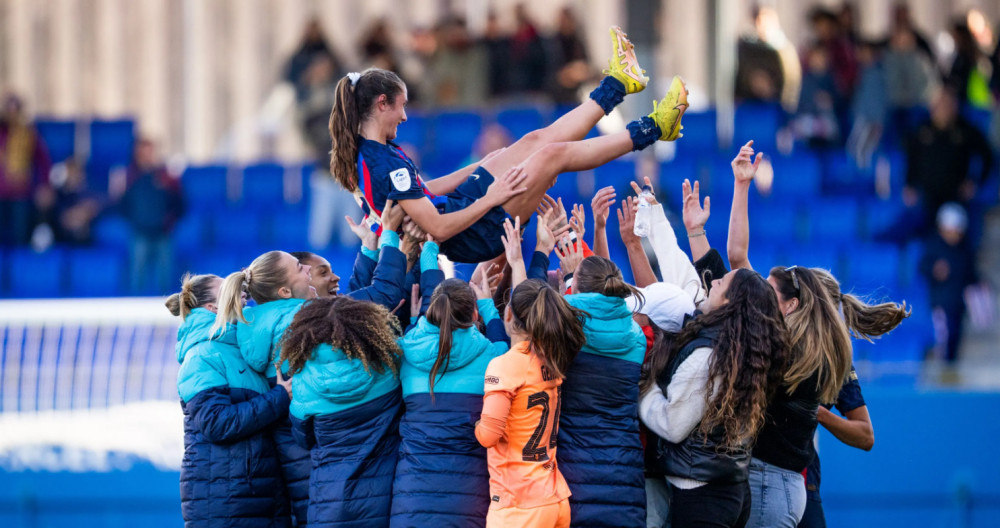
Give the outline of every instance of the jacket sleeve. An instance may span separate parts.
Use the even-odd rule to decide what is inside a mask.
[[[241,440],[269,426],[287,414],[290,400],[284,387],[278,386],[245,402],[233,404],[230,399],[230,388],[225,385],[200,392],[187,402],[194,424],[209,441],[215,443],[229,443]]]
[[[430,303],[434,291],[439,284],[445,280],[444,271],[437,269],[422,271],[420,277],[420,286],[422,298],[421,303],[420,315],[425,315]]]
[[[498,312],[492,299],[481,299],[477,301],[477,307],[485,327],[484,335],[493,343],[503,343],[505,351],[509,347],[510,339],[506,332],[503,322]]]
[[[355,299],[373,302],[384,306],[391,310],[395,309],[399,301],[405,297],[404,287],[406,278],[406,256],[397,248],[390,246],[384,246],[381,250],[378,263],[374,270],[373,281],[371,285],[345,294]]]
[[[349,281],[348,286],[349,291],[356,291],[371,285],[373,279],[373,275],[377,262],[362,251],[358,251]]]
[[[529,267],[527,271],[527,280],[536,279],[548,283],[548,270],[550,263],[549,257],[542,252],[538,251],[535,251],[532,256]]]
[[[298,445],[303,448],[309,450],[316,445],[313,425],[313,418],[309,417],[300,420],[294,416],[290,416],[292,434],[293,438]]]
[[[652,432],[672,443],[679,443],[686,439],[702,420],[708,404],[707,387],[711,349],[704,348],[696,351],[681,364],[668,385],[666,393],[655,386],[640,397],[639,406],[639,418]]]
[[[705,294],[701,281],[693,263],[679,246],[673,229],[666,216],[662,205],[658,205],[651,208],[653,225],[648,238],[656,256],[662,281],[678,286],[691,296],[696,305],[704,300]]]

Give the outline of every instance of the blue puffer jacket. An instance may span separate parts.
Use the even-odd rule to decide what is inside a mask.
[[[433,401],[429,393],[429,375],[438,355],[440,329],[421,316],[415,327],[401,340],[403,355],[400,375],[406,411],[400,424],[401,441],[393,488],[392,516],[389,526],[402,528],[418,526],[449,527],[483,527],[489,506],[489,475],[485,449],[476,441],[474,425],[481,415],[483,403],[483,380],[489,361],[507,351],[504,329],[492,299],[478,301],[478,309],[487,327],[487,338],[476,327],[454,331],[447,371],[440,370],[435,381]]]
[[[300,299],[282,299],[247,308],[243,312],[249,324],[238,324],[237,334],[241,353],[252,368],[266,376],[273,386],[276,379],[274,363],[280,355],[280,341],[284,333],[305,301]],[[290,422],[286,421],[274,429],[274,442],[278,450],[296,525],[305,526],[309,504],[309,477],[311,466],[309,451],[296,444],[292,435]],[[344,294],[356,299],[376,302],[393,309],[402,297],[406,271],[406,256],[391,244],[383,246],[369,286],[363,287]],[[364,276],[362,265],[367,257],[359,256],[354,274]],[[282,368],[283,373],[288,371],[287,361]]]
[[[638,426],[638,388],[646,341],[641,329],[632,319],[632,314],[622,299],[594,293],[567,295],[566,300],[573,306],[591,314],[583,324],[587,342],[568,370],[562,388],[561,411],[558,438],[560,468],[570,488],[571,521],[573,526],[645,526],[644,461]]]
[[[237,518],[243,527],[287,527],[291,521],[277,453],[271,437],[271,425],[285,421],[289,404],[288,394],[283,387],[269,388],[267,381],[258,373],[248,367],[237,348],[235,327],[229,324],[220,336],[210,341],[209,332],[216,314],[201,308],[192,311],[179,328],[176,350],[180,364],[178,375],[178,390],[184,415],[185,449],[180,478],[182,513],[187,527],[230,527]]]
[[[347,358],[343,351],[321,344],[313,351],[313,356],[293,378],[293,400],[290,411],[294,434],[299,445],[312,450],[308,515],[310,527],[383,527],[388,524],[392,495],[392,482],[399,446],[398,426],[402,409],[398,380],[388,368],[384,373],[366,371],[361,361]]]

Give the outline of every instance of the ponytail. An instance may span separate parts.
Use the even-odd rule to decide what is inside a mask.
[[[871,342],[873,337],[877,337],[885,334],[897,327],[904,319],[910,316],[911,310],[904,302],[900,304],[889,302],[873,305],[867,304],[855,295],[842,293],[839,282],[827,270],[813,268],[811,269],[834,302],[840,304],[843,319],[852,336]]]
[[[363,120],[369,117],[373,106],[380,95],[386,95],[388,103],[393,104],[396,98],[406,87],[399,76],[393,72],[376,68],[370,68],[359,74],[353,73],[341,78],[336,87],[336,96],[329,120],[329,127],[332,143],[330,166],[330,172],[334,179],[348,191],[353,192],[358,188],[357,157],[358,153],[358,137]]]
[[[181,291],[170,295],[164,303],[172,315],[179,316],[184,320],[194,309],[216,301],[216,293],[213,288],[214,281],[220,278],[213,274],[195,275],[188,273],[183,276]]]
[[[606,258],[594,255],[583,260],[577,268],[575,276],[575,282],[576,291],[583,293],[599,293],[605,296],[623,298],[634,297],[637,301],[637,309],[644,305],[644,298],[639,289],[625,281],[621,271],[613,262]]]
[[[426,317],[429,322],[439,327],[439,342],[437,358],[429,374],[429,392],[433,401],[434,396],[433,391],[434,385],[440,371],[442,375],[447,372],[450,361],[450,354],[453,342],[453,332],[458,329],[471,328],[475,323],[473,316],[476,306],[476,298],[470,286],[462,280],[452,278],[444,281],[435,288],[431,302],[426,313]]]
[[[224,328],[227,323],[236,322],[248,323],[243,314],[243,294],[245,290],[256,303],[261,304],[279,299],[278,290],[289,283],[287,270],[282,267],[281,261],[284,256],[294,257],[282,251],[270,251],[258,257],[244,270],[232,273],[225,278],[219,294],[217,317],[211,331],[212,335]]]
[[[562,378],[578,352],[586,342],[583,330],[583,320],[588,314],[569,305],[563,297],[545,283],[537,280],[527,280],[518,285],[512,293],[509,305],[516,325],[528,335],[532,352],[538,356],[544,366],[553,377]]]

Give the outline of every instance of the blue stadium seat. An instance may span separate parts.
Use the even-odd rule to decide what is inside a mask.
[[[828,270],[838,278],[843,270],[841,263],[841,252],[835,244],[824,243],[823,241],[815,241],[811,244],[804,244],[786,245],[784,255],[787,260],[785,266],[795,265],[803,267],[814,267]]]
[[[92,227],[92,233],[94,244],[100,247],[126,249],[129,247],[132,235],[132,228],[125,218],[117,214],[106,214],[99,217]]]
[[[681,184],[685,178],[692,181],[698,178],[698,166],[696,158],[692,156],[684,155],[686,156],[679,156],[670,161],[661,163],[660,168],[660,183],[671,196],[679,196]]]
[[[542,128],[545,124],[545,120],[542,114],[538,108],[531,106],[526,107],[512,107],[499,111],[496,116],[496,121],[508,131],[513,141],[515,141],[529,132]]]
[[[303,208],[294,208],[290,209],[280,209],[271,216],[270,227],[270,236],[267,242],[270,247],[287,251],[307,250],[309,246],[308,238],[309,218],[307,211]],[[336,218],[336,222],[344,222],[342,216]]]
[[[239,208],[218,208],[212,215],[211,225],[212,241],[213,247],[234,249],[239,248],[254,248],[259,247],[266,242],[266,234],[264,233],[261,216],[258,212]]]
[[[702,112],[687,112],[683,117],[682,123],[683,127],[683,137],[678,143],[677,147],[679,151],[703,152],[714,152],[718,150],[718,139],[716,126],[717,112],[712,109]]]
[[[7,292],[8,276],[8,261],[6,252],[4,248],[0,248],[0,297],[6,296]]]
[[[751,243],[778,244],[786,243],[797,238],[795,228],[799,223],[799,214],[795,208],[786,206],[769,206],[763,207],[751,205],[749,214]],[[713,195],[712,206],[712,218],[708,224],[721,224],[720,229],[725,229],[728,233],[729,204],[721,204],[717,211],[715,198]],[[724,245],[724,238],[715,243]]]
[[[899,249],[893,245],[864,245],[854,244],[846,248],[847,270],[846,280],[841,279],[842,291],[851,292],[861,295],[872,295],[879,296],[884,295],[888,292],[897,291],[900,280],[900,256]]]
[[[461,161],[468,158],[472,150],[473,143],[480,133],[482,128],[482,118],[479,113],[470,111],[463,112],[459,111],[445,112],[438,114],[434,120],[433,137],[432,143],[435,156],[438,160],[452,162],[457,166]]]
[[[628,186],[629,182],[636,178],[636,166],[634,161],[626,159],[617,159],[594,169],[595,183],[596,187],[599,188],[611,185],[617,188],[621,187]]]
[[[859,235],[859,209],[858,204],[855,200],[846,198],[835,198],[819,200],[809,205],[806,209],[810,231],[810,240],[816,243],[833,243],[855,241]]]
[[[240,270],[244,267],[250,264],[251,260],[243,262],[240,256],[229,250],[205,250],[192,255],[192,259],[187,262],[187,271],[198,274],[215,274],[221,277],[225,277],[229,274]]]
[[[125,252],[111,249],[71,249],[68,255],[69,270],[69,295],[80,297],[110,297],[123,295],[125,286],[124,280],[127,275],[127,266]]]
[[[281,165],[273,163],[261,163],[253,165],[248,165],[243,172],[243,179],[242,198],[244,206],[259,209],[279,207],[284,205],[284,180],[285,168]]]
[[[771,158],[774,174],[772,193],[777,196],[793,197],[800,197],[805,198],[819,195],[821,191],[821,169],[818,157],[812,153],[807,151],[796,153],[790,156],[778,156]]]
[[[964,105],[961,111],[961,115],[985,136],[990,137],[991,129],[992,112],[988,109],[983,109],[968,105]]]
[[[426,114],[419,112],[411,112],[407,111],[407,121],[397,127],[397,136],[394,142],[405,147],[408,153],[413,148],[422,151],[429,148],[430,120]]]
[[[57,247],[41,253],[24,248],[18,248],[9,251],[9,274],[10,292],[12,296],[24,298],[36,298],[59,297],[63,292],[64,270],[64,252]]]
[[[210,166],[188,166],[182,175],[181,184],[185,199],[186,205],[190,210],[210,211],[226,204],[227,200],[227,167],[223,166],[210,165]]]
[[[200,251],[208,246],[208,235],[210,231],[210,223],[209,219],[205,213],[200,211],[190,211],[183,216],[178,222],[172,234],[172,238],[175,249],[179,252],[196,251]]]
[[[894,225],[903,213],[904,207],[898,198],[888,200],[874,199],[867,201],[864,205],[864,234],[868,239],[872,239],[877,235],[882,233]]]
[[[782,111],[778,104],[756,103],[744,103],[736,107],[734,127],[735,133],[733,142],[736,147],[744,144],[751,139],[755,141],[754,146],[755,150],[771,153],[776,152],[776,135],[781,123]]]
[[[135,124],[133,120],[93,121],[90,125],[90,161],[111,166],[116,165],[127,165],[132,159],[135,137]]]
[[[61,162],[73,156],[75,151],[76,131],[76,121],[44,120],[36,120],[35,124],[39,134],[45,143],[49,153],[50,157],[53,162]]]

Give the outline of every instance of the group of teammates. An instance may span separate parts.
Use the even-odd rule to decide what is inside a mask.
[[[595,195],[593,251],[584,241],[583,207],[574,207],[571,217],[544,193],[561,173],[594,168],[625,153],[679,137],[687,93],[677,77],[655,111],[614,135],[582,140],[600,118],[647,82],[624,33],[612,28],[613,57],[605,78],[587,101],[552,124],[452,175],[425,182],[406,154],[392,142],[405,117],[406,87],[394,73],[374,68],[342,78],[331,117],[332,174],[358,197],[367,221],[353,226],[363,242],[345,295],[326,260],[309,253],[268,252],[224,279],[212,275],[188,276],[166,305],[184,320],[178,332],[178,388],[185,417],[185,453],[181,476],[182,513],[188,526],[796,526],[807,508],[803,471],[816,458],[811,444],[818,418],[843,440],[863,448],[872,431],[851,365],[851,334],[868,339],[888,332],[909,314],[893,302],[872,307],[841,291],[835,278],[819,268],[773,268],[766,279],[749,267],[747,192],[759,162],[749,142],[732,162],[736,186],[727,250],[732,272],[703,236],[710,205],[702,208],[697,184],[684,186],[684,217],[694,261],[683,254],[658,203],[650,236],[663,280],[659,283],[632,228],[637,201],[629,196],[617,212],[636,285],[628,284],[609,256],[605,223],[616,194],[608,187]],[[447,279],[438,267],[438,253],[458,262],[480,263],[471,281]],[[521,254],[521,225],[537,210],[538,245],[527,267]],[[552,251],[559,255],[562,278],[555,281],[547,272]],[[823,522],[817,501],[809,501],[811,527]],[[848,420],[818,409],[836,403]]]

